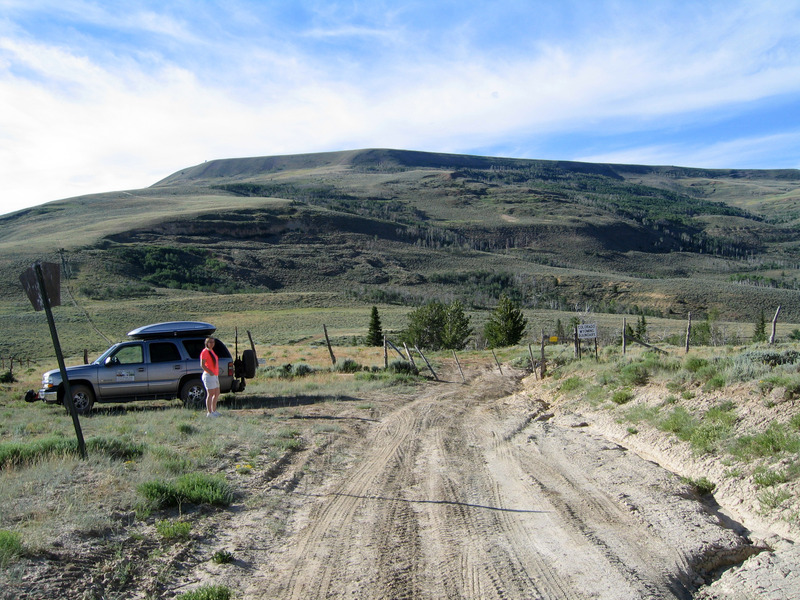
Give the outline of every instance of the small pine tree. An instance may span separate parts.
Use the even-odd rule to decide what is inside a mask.
[[[380,319],[377,307],[373,306],[371,311],[371,315],[369,325],[366,343],[369,346],[383,346],[383,333]]]
[[[518,343],[522,337],[528,322],[518,305],[504,294],[500,298],[497,306],[485,326],[483,335],[491,348],[510,346]]]
[[[557,319],[556,324],[556,335],[561,342],[567,338],[565,330],[563,324],[560,319]]]
[[[754,327],[753,338],[754,343],[767,341],[766,324],[766,319],[764,311],[762,309],[756,322]]]
[[[635,333],[636,338],[642,341],[646,341],[647,329],[647,325],[645,320],[645,316],[643,314],[639,316],[636,328]]]

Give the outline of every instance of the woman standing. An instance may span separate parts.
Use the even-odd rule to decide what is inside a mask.
[[[219,371],[219,363],[218,358],[213,349],[215,342],[214,338],[208,337],[205,341],[205,349],[201,351],[200,358],[201,366],[203,370],[202,379],[207,394],[206,399],[207,413],[206,417],[218,417],[221,415],[216,411],[217,403],[220,394]]]

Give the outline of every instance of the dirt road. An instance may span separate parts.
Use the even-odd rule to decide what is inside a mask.
[[[721,524],[674,475],[568,422],[551,418],[546,405],[529,393],[518,391],[519,379],[487,370],[477,374],[468,386],[452,382],[435,384],[411,401],[384,406],[374,421],[357,423],[354,436],[340,436],[339,446],[318,450],[307,457],[308,462],[271,481],[262,496],[263,505],[232,515],[216,536],[240,559],[235,567],[206,566],[201,580],[230,584],[245,598],[376,598],[585,599],[691,598],[701,575],[715,568],[741,561],[756,551],[741,536]],[[287,519],[280,537],[268,525],[278,512]]]

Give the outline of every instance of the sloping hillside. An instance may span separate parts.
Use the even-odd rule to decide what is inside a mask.
[[[667,316],[718,310],[722,317],[747,320],[780,304],[788,320],[800,321],[800,241],[795,233],[800,213],[800,171],[717,170],[499,158],[374,149],[301,155],[217,160],[181,170],[146,189],[75,198],[8,215],[0,219],[0,258],[6,298],[20,293],[16,280],[20,266],[65,248],[81,294],[101,300],[150,294],[163,287],[227,293],[326,290],[373,302],[418,302],[433,297],[460,297],[471,307],[491,306],[502,289],[528,306],[603,311],[638,311]]]

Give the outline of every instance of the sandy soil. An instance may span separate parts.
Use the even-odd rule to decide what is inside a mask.
[[[295,419],[338,425],[327,442],[290,455],[250,481],[245,501],[229,510],[203,514],[192,542],[174,546],[159,564],[171,564],[170,577],[160,577],[157,565],[141,577],[132,598],[170,598],[205,584],[224,584],[235,590],[236,598],[489,599],[593,599],[690,598],[720,599],[800,597],[794,546],[789,540],[752,540],[749,531],[721,511],[704,504],[681,478],[614,441],[614,430],[552,405],[535,383],[504,367],[504,375],[491,368],[473,370],[466,386],[455,373],[441,373],[442,382],[428,384],[414,397],[384,395],[373,400],[370,413],[347,402],[297,407]],[[100,573],[80,580],[41,566],[26,583],[0,597],[103,597]],[[208,557],[223,548],[236,558],[232,564],[215,565]],[[150,552],[143,541],[138,557]],[[75,570],[90,567],[76,559]],[[138,559],[134,546],[129,560]]]

